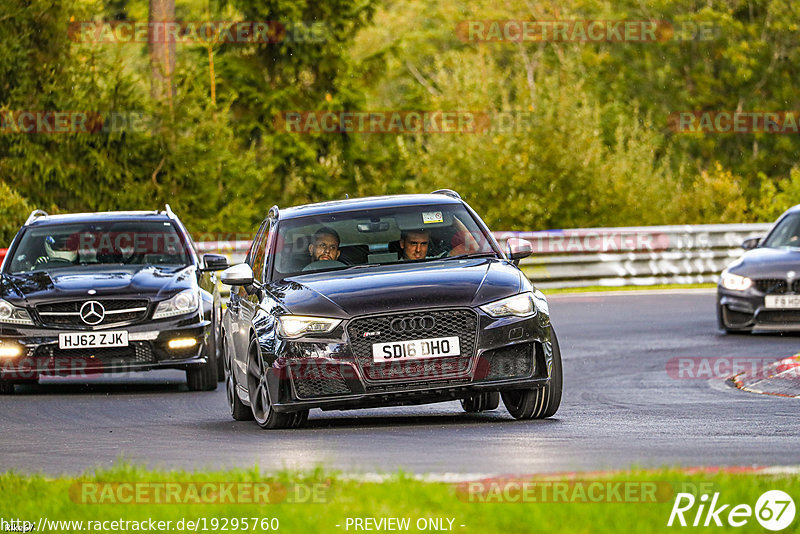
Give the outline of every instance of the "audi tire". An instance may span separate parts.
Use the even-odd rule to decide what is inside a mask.
[[[250,343],[248,354],[248,370],[247,375],[251,409],[253,417],[258,425],[263,429],[274,429],[297,428],[304,423],[308,415],[308,409],[290,413],[280,413],[273,410],[269,396],[266,373],[267,367],[263,359],[257,340],[253,338]]]
[[[502,397],[505,406],[512,417],[519,420],[547,418],[555,414],[560,404],[563,384],[562,367],[560,348],[555,332],[551,326],[552,356],[553,362],[550,380],[545,387],[523,390],[514,390],[503,392]]]
[[[231,356],[223,333],[221,337],[222,353],[222,359],[224,368],[223,373],[223,378],[225,381],[226,394],[230,413],[233,419],[237,421],[253,420],[253,414],[250,408],[241,401],[237,392],[238,386],[235,375],[231,366]]]

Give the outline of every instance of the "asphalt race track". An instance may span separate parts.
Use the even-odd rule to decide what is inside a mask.
[[[324,467],[360,473],[393,472],[399,469],[421,473],[500,474],[594,470],[635,466],[760,465],[800,465],[799,399],[759,395],[736,390],[720,379],[680,378],[666,369],[680,357],[781,358],[800,352],[800,335],[725,336],[717,330],[711,291],[677,293],[557,295],[551,298],[551,310],[564,354],[564,399],[555,419],[517,423],[501,407],[493,412],[469,416],[454,402],[426,406],[343,412],[312,411],[307,427],[298,430],[262,431],[253,422],[234,422],[228,415],[222,383],[215,392],[188,393],[182,372],[164,371],[98,379],[45,379],[40,385],[18,388],[17,395],[0,397],[0,470],[73,474],[93,467],[109,467],[120,458],[154,467],[190,469],[258,466],[263,469]]]

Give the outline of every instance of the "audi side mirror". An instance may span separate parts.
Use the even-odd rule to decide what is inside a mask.
[[[506,243],[506,256],[516,264],[518,264],[520,260],[531,255],[533,251],[533,248],[530,242],[524,239],[516,238],[509,238]]]
[[[220,279],[223,284],[234,286],[246,286],[253,285],[254,281],[254,275],[250,265],[243,263],[229,267],[222,272],[220,276]]]

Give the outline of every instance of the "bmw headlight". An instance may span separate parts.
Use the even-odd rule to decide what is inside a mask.
[[[33,322],[27,310],[15,306],[4,300],[0,300],[0,323],[14,324],[29,325],[33,325]]]
[[[537,311],[533,293],[526,292],[509,297],[481,306],[480,309],[489,315],[497,318],[514,316],[521,317],[532,316],[536,315]]]
[[[158,319],[187,314],[194,312],[198,309],[200,302],[200,298],[198,292],[192,289],[188,289],[178,293],[169,299],[158,304],[154,313],[153,319]]]
[[[721,273],[720,280],[720,284],[725,288],[731,290],[742,291],[746,290],[752,286],[752,280],[749,278],[731,273],[726,270]]]
[[[341,319],[288,315],[284,315],[277,318],[278,333],[282,338],[291,339],[300,337],[307,334],[321,334],[330,333],[341,323]]]

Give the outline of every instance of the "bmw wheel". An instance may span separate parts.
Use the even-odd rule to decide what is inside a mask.
[[[527,390],[515,390],[503,392],[502,397],[504,404],[511,415],[516,419],[522,420],[527,419],[541,419],[554,415],[558,409],[561,399],[563,380],[560,348],[555,332],[551,327],[552,352],[553,364],[550,380],[546,386]]]

